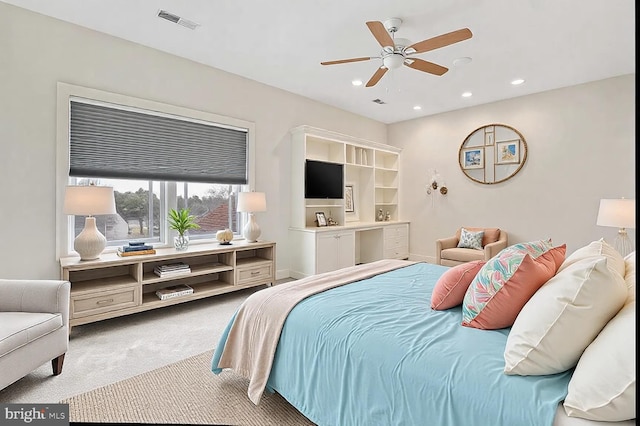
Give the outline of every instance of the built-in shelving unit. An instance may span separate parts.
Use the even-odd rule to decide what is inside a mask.
[[[408,223],[400,218],[398,192],[400,149],[395,147],[309,126],[300,126],[291,130],[292,163],[291,190],[291,217],[290,240],[292,248],[291,275],[296,278],[340,268],[358,263],[366,263],[387,257],[408,258]],[[305,199],[305,164],[306,159],[343,164],[344,184],[353,188],[353,211],[346,209],[345,199]],[[317,227],[316,212],[322,212],[337,222],[337,226]],[[400,229],[399,235],[390,240],[384,229]],[[378,214],[381,209],[384,218],[389,214],[390,221],[378,221]],[[393,251],[389,245],[394,244]]]
[[[77,257],[60,258],[61,278],[71,282],[70,326],[78,325],[185,302],[261,285],[272,285],[275,281],[275,242],[249,243],[240,240],[230,245],[210,244],[194,244],[184,251],[177,251],[173,248],[157,249],[156,254],[120,257],[113,253],[102,254],[100,260],[82,261]],[[155,295],[157,290],[183,283],[193,288],[193,294],[162,300]],[[190,272],[168,277],[160,277],[153,272],[156,266],[171,264],[181,261],[189,265]]]
[[[321,211],[330,216],[340,225],[350,222],[373,222],[377,220],[378,209],[383,208],[385,216],[388,210],[392,221],[398,221],[400,213],[398,207],[399,157],[401,150],[395,147],[308,126],[300,126],[292,130],[292,184],[291,188],[292,218],[292,226],[299,228],[316,226],[315,212]],[[323,199],[304,199],[304,167],[306,159],[344,164],[344,183],[354,187],[354,212],[345,211],[344,199],[329,200]]]

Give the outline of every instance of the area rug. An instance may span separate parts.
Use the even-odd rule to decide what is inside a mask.
[[[69,405],[70,422],[75,423],[112,423],[243,425],[251,426],[276,425],[314,425],[278,394],[264,394],[259,405],[255,406],[247,397],[248,380],[230,371],[225,371],[219,375],[214,375],[210,369],[212,350],[201,354],[134,377],[83,393],[61,401]]]

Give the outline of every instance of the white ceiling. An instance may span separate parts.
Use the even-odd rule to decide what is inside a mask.
[[[386,123],[392,123],[495,101],[635,72],[635,2],[631,0],[278,0],[271,1],[243,0],[0,0],[5,2],[180,56]],[[319,65],[321,61],[380,55],[381,48],[366,25],[365,21],[381,21],[397,16],[404,21],[395,36],[409,39],[413,43],[466,27],[474,33],[471,39],[415,56],[450,68],[443,76],[436,76],[405,67],[388,72],[373,88],[351,86],[352,79],[361,79],[365,84],[381,64],[381,59],[328,66]],[[156,17],[160,8],[201,25],[194,31]],[[469,64],[457,66],[452,62],[461,57],[473,58]],[[513,87],[509,82],[516,78],[526,79],[523,85]],[[465,90],[474,93],[470,98],[460,97]],[[382,105],[371,102],[376,97],[387,103]],[[419,105],[423,108],[416,112],[413,105]]]

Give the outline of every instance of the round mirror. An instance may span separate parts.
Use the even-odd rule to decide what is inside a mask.
[[[527,147],[525,139],[519,131],[507,125],[501,124],[489,124],[476,129],[465,138],[459,150],[459,164],[464,174],[473,181],[484,184],[494,184],[506,181],[517,173],[523,166],[527,157]]]

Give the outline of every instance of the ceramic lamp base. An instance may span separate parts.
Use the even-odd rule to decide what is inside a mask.
[[[249,221],[245,226],[243,230],[243,237],[249,242],[256,242],[261,233],[261,229],[255,220],[253,213],[249,213]]]
[[[107,241],[105,236],[97,229],[96,224],[95,217],[87,216],[85,220],[85,227],[78,236],[74,239],[74,250],[79,253],[81,260],[91,260],[98,259],[100,255],[106,246]]]

